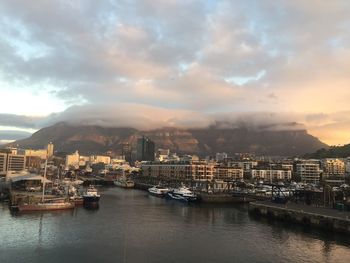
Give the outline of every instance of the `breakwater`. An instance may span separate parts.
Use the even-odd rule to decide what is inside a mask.
[[[327,230],[350,234],[350,212],[342,211],[338,211],[334,209],[319,207],[314,207],[302,204],[289,203],[287,204],[281,204],[273,203],[269,201],[259,201],[257,202],[253,202],[249,204],[249,213],[255,216],[260,217],[266,217],[270,219],[275,219],[283,221],[292,222],[305,225],[311,226]]]

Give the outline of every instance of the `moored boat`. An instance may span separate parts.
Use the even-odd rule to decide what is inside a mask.
[[[86,190],[84,194],[83,195],[83,202],[84,206],[89,207],[94,207],[98,206],[100,198],[100,196],[98,193],[97,189],[93,186],[89,186]]]
[[[76,206],[75,205],[74,203],[66,200],[66,198],[62,198],[46,199],[45,196],[45,184],[47,168],[47,160],[46,158],[44,174],[42,182],[43,183],[42,188],[42,197],[40,202],[34,203],[23,203],[17,204],[16,209],[20,212],[42,211],[61,210],[72,209]]]
[[[183,186],[182,186],[178,188],[176,188],[172,191],[169,192],[168,195],[170,198],[181,201],[189,202],[193,202],[198,201],[198,196],[187,187]]]
[[[114,181],[114,185],[119,186],[117,187],[128,188],[134,188],[135,183],[134,182],[134,181],[127,179],[121,178],[119,179]]]
[[[19,204],[17,207],[18,211],[22,212],[41,211],[61,210],[73,209],[75,206],[76,205],[72,202],[68,202],[64,200],[63,202],[46,202],[34,204]]]
[[[148,192],[152,195],[160,197],[164,197],[169,191],[170,190],[166,187],[161,186],[157,185],[158,186],[154,186],[148,189]]]
[[[71,198],[70,196],[70,201],[74,203],[76,206],[79,205],[83,205],[84,201],[84,198],[81,196],[72,196]]]

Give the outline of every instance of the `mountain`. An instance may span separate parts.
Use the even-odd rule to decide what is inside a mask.
[[[237,153],[241,152],[246,153],[255,153],[259,155],[270,155],[289,156],[302,155],[309,152],[313,152],[321,148],[327,148],[328,146],[315,137],[308,134],[305,130],[289,131],[262,131],[245,128],[241,128],[237,129],[233,128],[221,129],[213,127],[198,129],[189,129],[167,128],[157,129],[149,131],[141,131],[131,128],[109,128],[97,126],[72,125],[65,123],[59,123],[52,126],[44,128],[33,134],[30,138],[19,140],[14,143],[24,148],[43,148],[48,142],[52,141],[55,146],[55,150],[69,153],[78,150],[83,154],[102,153],[110,150],[117,152],[121,152],[122,143],[129,143],[135,147],[137,138],[143,135],[150,137],[155,143],[157,148],[167,148],[174,152],[181,153],[196,154],[202,156],[213,155],[217,152],[225,152],[229,154]]]
[[[346,144],[348,145],[338,146],[332,146],[328,148],[322,148],[313,153],[310,154],[306,154],[305,157],[310,158],[315,158],[319,159],[326,158],[345,158],[350,156],[350,144]]]

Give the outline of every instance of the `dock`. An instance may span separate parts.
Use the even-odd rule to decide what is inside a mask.
[[[340,211],[335,209],[323,207],[317,207],[303,204],[293,203],[292,202],[285,204],[274,203],[270,201],[257,201],[249,204],[249,213],[255,216],[264,217],[290,222],[316,227],[326,230],[328,230],[350,234],[350,211]]]

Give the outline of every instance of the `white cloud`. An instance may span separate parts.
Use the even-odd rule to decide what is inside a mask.
[[[200,124],[213,122],[212,116],[223,116],[227,112],[247,118],[251,121],[252,112],[270,124],[299,122],[317,134],[317,128],[322,124],[309,123],[305,116],[320,114],[330,115],[348,110],[350,75],[350,3],[346,0],[327,1],[317,0],[275,1],[271,0],[176,1],[149,0],[145,1],[43,1],[5,0],[0,2],[0,68],[1,96],[10,102],[12,94],[26,94],[13,113],[31,115],[40,113],[45,114],[60,111],[73,105],[87,105],[73,109],[85,110],[103,122],[117,123],[109,117],[113,107],[102,111],[103,105],[123,105],[123,113],[133,119],[133,124],[142,127],[144,121],[157,125],[194,123],[200,115]],[[345,136],[348,126],[338,124],[346,121],[345,115],[341,121],[324,124],[322,130],[336,131],[331,127],[338,127],[343,135],[325,136],[325,132],[319,133],[331,142],[345,143],[350,139]],[[127,114],[135,109],[150,112],[143,117]],[[45,94],[47,103],[35,101],[33,94]],[[265,112],[271,112],[276,120],[263,118]],[[150,118],[155,115],[163,116],[161,120],[151,122]],[[71,108],[60,115],[68,119]],[[12,107],[0,107],[0,112],[12,112],[4,110]]]

